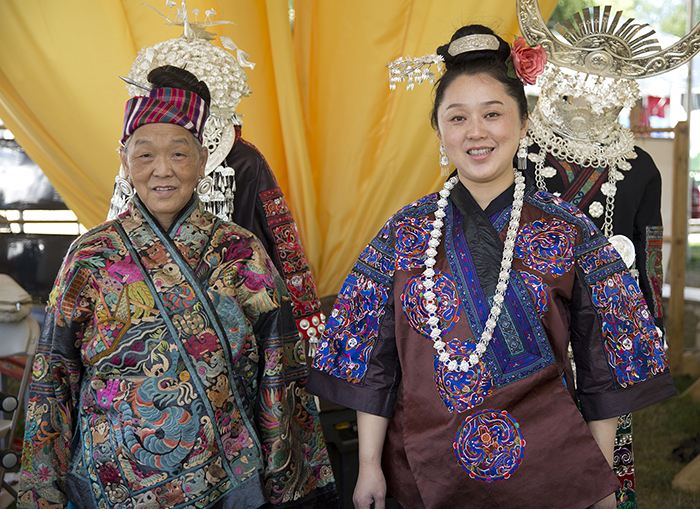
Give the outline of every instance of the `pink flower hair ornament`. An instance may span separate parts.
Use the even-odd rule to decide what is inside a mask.
[[[507,68],[507,75],[511,78],[516,78],[525,84],[533,85],[537,82],[537,77],[543,73],[547,62],[547,55],[544,49],[539,45],[532,47],[528,46],[526,41],[523,37],[519,37],[514,41],[510,56],[509,56],[505,63]]]

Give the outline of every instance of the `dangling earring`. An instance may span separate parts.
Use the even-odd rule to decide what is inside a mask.
[[[441,144],[439,151],[440,156],[439,158],[439,162],[441,170],[441,176],[449,176],[450,162],[443,147]]]
[[[529,139],[527,135],[519,140],[519,147],[517,152],[518,162],[518,170],[525,170],[527,167],[527,161],[528,153]]]
[[[211,176],[205,176],[207,177],[200,178],[196,187],[195,191],[200,199],[209,194],[213,186],[213,180]]]
[[[118,175],[115,179],[116,186],[123,195],[128,199],[132,197],[135,193],[135,190],[127,178],[125,178],[120,175]]]

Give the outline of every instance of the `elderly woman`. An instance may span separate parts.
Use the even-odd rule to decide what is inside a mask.
[[[309,391],[358,411],[359,475],[354,496],[356,509],[383,509],[387,489],[405,508],[558,509],[612,508],[619,483],[611,467],[617,417],[676,394],[659,336],[636,283],[613,247],[578,208],[536,188],[512,165],[529,127],[523,80],[529,78],[508,44],[486,27],[471,24],[457,31],[450,42],[438,49],[447,69],[436,86],[432,118],[442,148],[457,169],[438,194],[431,194],[398,211],[365,249],[339,293],[309,379]],[[568,354],[570,344],[576,358],[577,386]]]
[[[184,70],[165,66],[148,74],[153,87],[148,96],[131,98],[126,106],[121,157],[127,179],[135,191],[127,212],[89,231],[72,245],[56,280],[34,365],[22,466],[19,507],[139,508],[255,508],[267,503],[287,507],[330,507],[337,496],[314,401],[305,393],[306,364],[285,288],[255,236],[234,224],[224,223],[204,211],[194,191],[203,176],[207,155],[201,144],[203,126],[208,114],[209,94],[206,85]]]

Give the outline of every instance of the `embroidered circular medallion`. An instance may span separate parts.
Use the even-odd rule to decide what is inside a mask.
[[[423,297],[424,287],[422,274],[418,274],[409,279],[401,296],[401,300],[405,316],[413,328],[422,335],[429,338],[431,328],[428,322],[429,314],[425,308],[426,301]],[[433,279],[435,285],[432,291],[436,294],[438,310],[436,314],[440,320],[440,325],[443,332],[449,331],[459,319],[461,308],[461,303],[458,297],[455,285],[449,275],[444,272],[436,270]]]
[[[488,370],[482,362],[475,365],[468,372],[456,371],[450,371],[445,364],[439,361],[439,357],[435,354],[434,365],[434,377],[439,394],[449,411],[463,412],[482,403],[485,398],[491,395],[492,389],[492,379]],[[459,360],[467,358],[475,349],[475,344],[472,339],[463,341],[456,338],[446,342],[445,351],[449,353],[451,358]]]
[[[519,424],[504,410],[486,409],[470,416],[464,421],[458,430],[453,447],[458,461],[471,478],[482,481],[490,482],[508,479],[517,469],[522,459],[526,443],[519,428]]]
[[[576,229],[571,225],[558,219],[553,219],[549,221],[537,220],[523,226],[520,231],[515,248],[515,256],[522,259],[525,266],[542,273],[548,273],[556,277],[565,273],[574,264],[573,248],[576,237]]]

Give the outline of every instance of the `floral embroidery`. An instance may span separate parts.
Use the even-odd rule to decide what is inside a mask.
[[[436,355],[434,361],[435,373],[434,378],[440,396],[450,412],[462,412],[470,409],[480,404],[491,395],[493,384],[489,371],[483,363],[479,363],[467,372],[448,370]],[[453,358],[466,358],[474,351],[476,344],[472,341],[463,341],[456,338],[446,342],[446,349]]]
[[[521,270],[520,274],[525,283],[534,303],[540,317],[544,316],[548,308],[549,298],[547,287],[542,278]]]
[[[459,319],[461,312],[461,302],[457,295],[457,290],[454,282],[449,275],[441,271],[435,271],[434,281],[435,285],[433,290],[437,297],[437,313],[443,332],[447,332],[451,330]],[[420,274],[409,279],[401,296],[404,313],[409,322],[414,329],[426,338],[430,338],[430,326],[427,322],[429,314],[425,308],[426,304],[423,294],[425,290],[423,286],[423,278]]]
[[[591,285],[592,299],[600,314],[603,334],[609,365],[613,369],[619,384],[624,387],[646,380],[651,375],[659,373],[668,367],[664,354],[662,342],[658,334],[651,315],[644,302],[641,292],[629,273],[612,274],[609,278]]]

